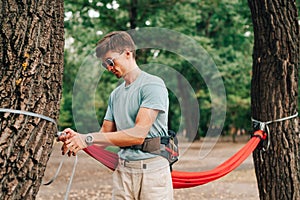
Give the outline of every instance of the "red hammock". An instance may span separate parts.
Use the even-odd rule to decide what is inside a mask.
[[[193,187],[208,183],[221,177],[224,176],[239,166],[255,149],[261,140],[266,138],[265,132],[259,130],[254,132],[253,136],[244,147],[239,150],[239,151],[226,161],[214,169],[202,172],[188,172],[172,170],[172,175],[173,187],[176,189]],[[83,150],[88,154],[94,158],[99,161],[113,171],[115,169],[118,163],[118,154],[105,150],[105,146],[97,146],[93,145]]]

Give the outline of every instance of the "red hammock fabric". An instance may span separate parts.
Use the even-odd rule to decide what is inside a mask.
[[[259,143],[261,139],[265,139],[266,135],[263,131],[259,130],[252,135],[256,136],[250,139],[246,145],[230,158],[217,167],[211,170],[200,172],[188,172],[172,170],[172,177],[173,185],[174,189],[186,188],[198,186],[212,181],[224,176],[239,166],[255,149]],[[88,154],[94,158],[99,161],[113,171],[115,169],[118,163],[118,154],[105,150],[105,146],[97,146],[93,145],[83,150]]]

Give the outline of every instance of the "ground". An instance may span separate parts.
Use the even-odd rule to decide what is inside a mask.
[[[207,184],[192,188],[186,189],[174,189],[174,200],[186,200],[184,199],[194,200],[259,200],[258,192],[253,163],[251,154],[239,167],[227,175],[217,180]],[[191,144],[183,141],[180,142],[181,156],[180,161],[175,164],[174,169],[184,171],[203,171],[211,169],[217,166],[237,152],[241,148],[245,145],[247,138],[239,139],[234,143],[229,139],[220,138],[216,144],[214,139],[207,142],[198,141]],[[69,196],[69,200],[104,200],[111,199],[112,184],[111,176],[112,172],[100,163],[81,151],[78,155],[78,162],[75,175],[72,184]],[[64,199],[66,189],[73,166],[74,161],[74,157],[65,159],[60,173],[56,180],[49,186],[41,186],[36,200],[54,200]],[[55,143],[53,152],[48,163],[47,168],[45,172],[44,181],[50,180],[53,176],[62,158],[59,150],[61,143]],[[209,150],[207,156],[203,156],[205,150]],[[212,146],[214,146],[210,152],[209,148]]]

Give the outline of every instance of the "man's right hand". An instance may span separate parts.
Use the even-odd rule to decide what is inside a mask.
[[[75,132],[71,129],[68,128],[63,131],[62,131],[60,135],[58,135],[57,141],[59,141],[63,142],[62,148],[61,146],[62,155],[68,154],[68,156],[74,155],[74,153],[70,151],[68,151],[69,149],[67,146],[66,141],[71,138],[76,134],[74,134]]]

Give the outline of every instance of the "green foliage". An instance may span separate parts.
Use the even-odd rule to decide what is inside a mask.
[[[63,97],[61,109],[60,124],[61,128],[70,127],[76,128],[72,117],[73,113],[72,106],[74,96],[73,85],[83,61],[93,50],[98,40],[106,33],[115,30],[127,30],[131,28],[151,26],[171,29],[187,35],[197,41],[212,57],[222,75],[227,95],[227,113],[224,132],[226,132],[229,126],[234,126],[240,128],[249,128],[250,122],[250,87],[252,56],[253,34],[249,9],[246,1],[228,0],[205,0],[201,1],[195,0],[186,1],[164,0],[126,0],[122,1],[112,0],[97,1],[93,0],[65,0],[65,38],[66,42],[65,53],[65,64]],[[138,50],[138,61],[139,65],[154,63],[171,67],[184,76],[191,86],[199,104],[200,116],[198,135],[205,136],[211,113],[211,98],[207,87],[203,79],[191,65],[177,55],[161,50]],[[95,107],[98,121],[101,125],[105,113],[109,94],[118,83],[115,77],[110,74],[99,69],[102,73],[96,89],[95,97],[88,99],[89,94],[83,93],[81,97],[82,104],[91,105]],[[182,111],[179,105],[181,100],[170,90],[170,106],[169,119],[170,129],[179,130],[179,124],[193,119],[182,120]],[[86,120],[81,122],[81,126],[89,127],[89,120],[92,114],[82,108],[80,111]],[[176,86],[179,81],[175,78],[172,83],[167,83]],[[209,75],[213,81],[214,74]],[[86,105],[80,105],[84,109]],[[85,131],[91,131],[88,127]]]

